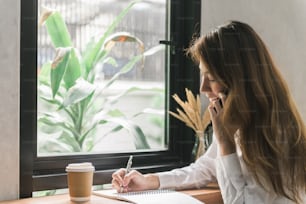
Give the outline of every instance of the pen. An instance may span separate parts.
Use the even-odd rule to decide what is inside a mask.
[[[130,155],[126,168],[126,174],[130,172],[131,171],[132,163],[133,155]]]
[[[130,155],[129,159],[127,163],[126,170],[126,174],[127,174],[131,171],[132,163],[133,155]],[[122,184],[120,187],[120,193],[123,193],[124,187]]]

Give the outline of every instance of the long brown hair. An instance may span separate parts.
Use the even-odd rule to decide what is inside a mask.
[[[195,40],[187,51],[195,61],[204,63],[206,67],[213,77],[218,80],[225,89],[229,91],[224,107],[223,120],[224,124],[229,124],[233,121],[239,125],[239,143],[242,153],[243,158],[249,170],[254,176],[257,182],[268,191],[272,191],[278,195],[282,195],[295,202],[301,202],[301,193],[305,193],[306,185],[306,132],[305,125],[298,111],[287,86],[271,57],[264,43],[252,28],[247,24],[235,21],[231,21],[226,24],[220,26],[206,35]]]

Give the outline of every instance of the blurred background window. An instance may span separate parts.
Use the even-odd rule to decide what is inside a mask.
[[[56,56],[55,46],[53,45],[46,25],[38,26],[37,56],[38,82],[38,103],[37,110],[38,114],[37,133],[37,153],[39,157],[73,154],[133,152],[142,151],[158,151],[167,149],[168,137],[165,130],[166,84],[167,70],[166,49],[153,50],[153,54],[141,59],[126,72],[117,77],[115,76],[137,56],[159,45],[160,40],[168,40],[167,13],[167,5],[166,0],[149,0],[135,3],[128,11],[108,37],[114,34],[120,36],[110,43],[111,48],[107,54],[91,67],[92,71],[85,77],[81,77],[94,86],[94,93],[88,104],[76,103],[63,108],[52,99],[52,92],[49,78],[45,79],[39,75],[46,74],[44,68],[54,60]],[[94,42],[98,42],[110,27],[112,23],[132,1],[111,0],[38,0],[38,14],[40,15],[47,9],[59,12],[67,26],[71,38],[72,46],[77,49],[76,56],[80,58],[80,66],[86,66],[81,62],[89,52]],[[59,90],[55,98],[59,102],[64,102],[69,89],[63,90],[65,85],[61,82]],[[114,82],[110,86],[106,85],[115,78]],[[80,111],[80,106],[86,106],[84,110]],[[99,117],[99,125],[94,124]]]

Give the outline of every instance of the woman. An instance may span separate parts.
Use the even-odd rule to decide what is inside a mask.
[[[214,138],[213,143],[205,154],[194,163],[189,166],[167,172],[143,175],[137,171],[133,171],[126,175],[123,168],[113,174],[112,184],[117,190],[132,191],[162,188],[169,188],[182,189],[204,187],[207,183],[217,180],[220,187],[224,203],[265,203],[269,204],[276,203],[282,204],[287,203],[306,203],[306,159],[305,155],[306,149],[306,129],[301,117],[297,110],[286,84],[273,61],[264,43],[251,27],[247,24],[235,21],[231,21],[219,27],[208,34],[195,40],[187,52],[199,65],[202,77],[201,90],[210,100],[209,111],[213,126]]]

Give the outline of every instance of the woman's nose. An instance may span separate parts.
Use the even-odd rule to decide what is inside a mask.
[[[211,91],[211,89],[209,85],[209,83],[207,79],[204,78],[206,77],[202,77],[202,79],[200,87],[200,92],[203,93]]]

